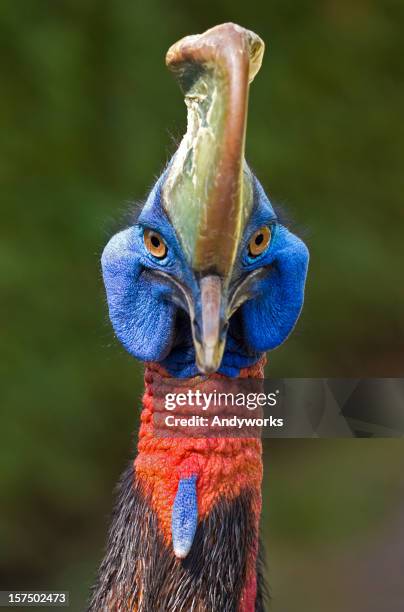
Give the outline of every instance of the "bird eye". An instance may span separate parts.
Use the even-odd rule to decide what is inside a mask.
[[[163,239],[160,234],[147,228],[144,232],[144,243],[147,250],[155,257],[159,259],[163,259],[167,253],[167,247]]]
[[[255,232],[250,240],[248,247],[248,252],[251,257],[256,257],[265,251],[269,244],[271,239],[271,231],[268,227],[264,226]]]

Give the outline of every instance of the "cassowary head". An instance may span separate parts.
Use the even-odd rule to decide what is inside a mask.
[[[162,362],[171,374],[181,376],[218,371],[231,376],[237,375],[240,369],[255,362],[263,352],[275,348],[285,340],[295,325],[302,307],[309,253],[303,242],[280,223],[263,189],[246,164],[244,153],[249,84],[260,68],[265,43],[258,36],[233,24],[225,24],[209,30],[203,35],[186,37],[170,48],[166,60],[183,89],[188,110],[187,131],[177,151],[149,195],[136,224],[115,235],[104,249],[102,264],[111,321],[117,336],[129,353],[141,360]]]

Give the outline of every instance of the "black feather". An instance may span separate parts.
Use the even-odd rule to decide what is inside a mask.
[[[233,501],[220,500],[206,519],[199,524],[190,553],[184,560],[177,559],[170,548],[166,546],[159,532],[157,518],[134,479],[133,465],[123,475],[118,486],[118,498],[114,511],[107,546],[107,552],[100,568],[98,578],[92,592],[88,612],[137,610],[137,612],[237,612],[243,587],[245,583],[248,556],[256,537],[251,506],[253,492],[246,491]],[[263,580],[263,561],[260,553],[257,563],[257,575],[258,583],[256,612],[263,612],[266,590]]]

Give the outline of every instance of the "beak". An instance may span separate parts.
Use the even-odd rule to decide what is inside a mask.
[[[195,291],[179,281],[176,277],[161,270],[154,270],[151,274],[164,281],[170,289],[170,299],[178,306],[188,313],[191,325],[192,337],[196,355],[196,364],[200,372],[207,375],[218,370],[222,361],[230,319],[234,312],[246,301],[253,298],[259,293],[258,282],[270,273],[270,267],[263,267],[252,271],[229,289],[219,275],[208,275],[201,278]]]
[[[209,374],[216,371],[220,366],[223,355],[225,345],[227,325],[227,321],[224,314],[224,304],[222,288],[222,282],[219,276],[213,275],[209,275],[202,278],[200,282],[200,306],[199,311],[194,320],[192,325],[193,329],[193,337],[196,354],[196,361],[198,369],[205,374]]]
[[[228,323],[231,313],[227,305],[227,295],[221,278],[217,275],[209,275],[202,277],[196,287],[192,289],[178,280],[176,277],[161,270],[154,270],[148,273],[164,282],[169,289],[169,299],[189,315],[193,342],[196,356],[196,364],[200,372],[204,374],[211,374],[219,369],[224,352]]]
[[[200,280],[200,308],[193,310],[194,314],[192,318],[192,332],[196,355],[197,368],[204,374],[209,374],[218,370],[221,364],[225,346],[230,317],[245,302],[255,297],[260,292],[257,291],[258,283],[270,273],[270,268],[267,266],[257,269],[248,274],[228,292],[220,277],[216,275],[208,275]]]

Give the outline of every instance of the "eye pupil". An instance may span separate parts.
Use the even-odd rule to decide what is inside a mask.
[[[255,244],[258,246],[263,242],[264,238],[263,234],[261,233],[257,235],[255,239]]]
[[[157,248],[160,246],[160,241],[157,236],[153,235],[151,238],[151,242],[154,247]]]

